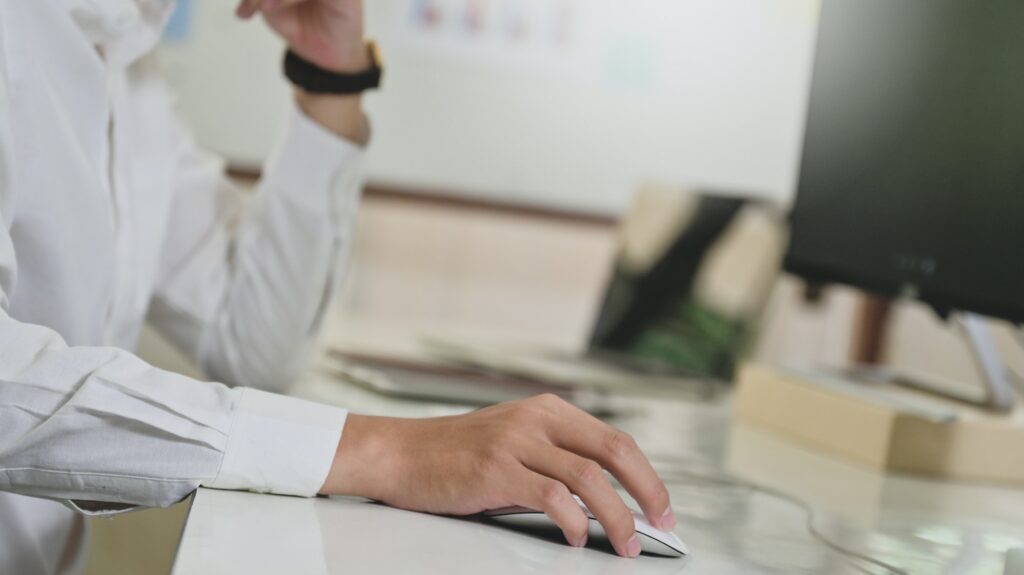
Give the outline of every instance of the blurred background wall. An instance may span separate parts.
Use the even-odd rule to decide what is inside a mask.
[[[375,132],[367,166],[370,183],[383,187],[450,194],[608,214],[621,213],[638,185],[650,181],[696,184],[787,199],[793,191],[817,12],[817,0],[635,0],[627,4],[610,0],[376,0],[366,2],[368,33],[382,46],[386,60],[385,89],[366,97]],[[180,107],[202,143],[228,157],[238,167],[258,167],[271,147],[290,93],[279,75],[282,45],[264,26],[235,19],[232,0],[185,0],[162,54],[169,78],[180,94]]]

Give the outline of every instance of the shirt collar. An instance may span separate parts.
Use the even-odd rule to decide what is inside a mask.
[[[137,59],[154,47],[159,40],[162,30],[174,7],[175,0],[63,0],[74,22],[86,37],[94,44],[103,48],[108,61],[127,64]]]

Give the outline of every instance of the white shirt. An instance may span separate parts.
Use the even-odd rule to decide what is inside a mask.
[[[223,178],[221,163],[198,150],[174,117],[171,97],[144,55],[153,48],[171,6],[165,0],[1,0],[0,5],[0,493],[0,556],[0,573],[55,573],[76,516],[69,508],[107,514],[128,506],[166,506],[181,500],[199,486],[313,496],[325,481],[344,425],[346,411],[250,389],[196,381],[149,366],[130,353],[147,318],[219,382],[279,391],[295,378],[344,264],[360,188],[361,149],[321,128],[296,110],[252,202]]]

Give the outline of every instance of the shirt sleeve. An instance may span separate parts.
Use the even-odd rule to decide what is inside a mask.
[[[160,273],[149,316],[151,323],[198,363],[209,376],[225,383],[281,392],[291,384],[305,363],[331,298],[347,265],[356,210],[360,195],[363,149],[330,133],[293,106],[284,137],[265,167],[263,178],[254,193],[243,192],[224,177],[223,163],[202,151],[181,130],[177,187]]]
[[[133,506],[168,506],[202,486],[305,496],[315,495],[326,479],[346,418],[345,410],[246,388],[229,388],[220,384],[202,382],[154,368],[126,351],[113,348],[67,347],[56,332],[43,327],[18,322],[0,311],[0,490],[65,501],[77,509],[101,513]]]

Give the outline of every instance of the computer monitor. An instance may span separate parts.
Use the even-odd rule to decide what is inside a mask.
[[[943,317],[956,310],[993,316],[1017,323],[1024,322],[1024,3],[1019,0],[823,0],[797,197],[792,215],[792,236],[784,267],[817,283],[840,282],[888,296],[910,296],[932,305]]]

